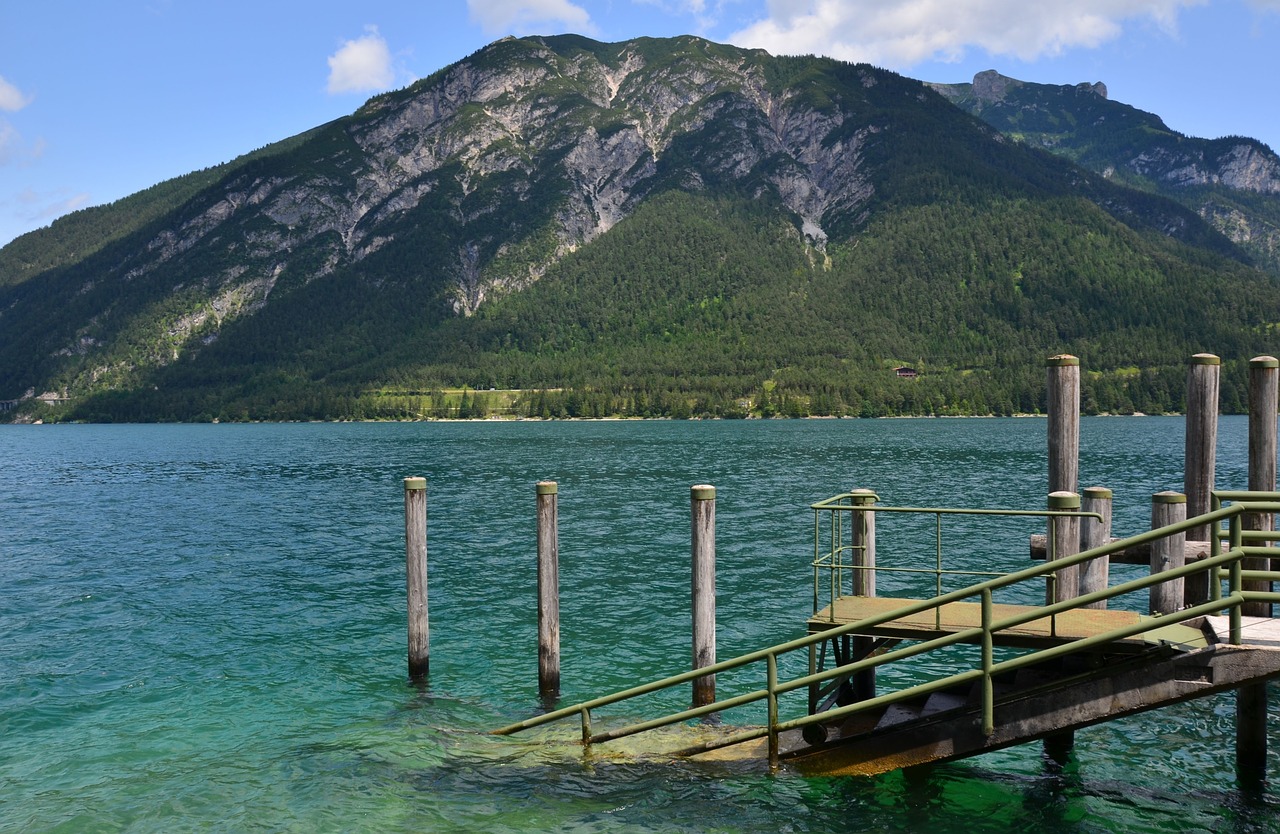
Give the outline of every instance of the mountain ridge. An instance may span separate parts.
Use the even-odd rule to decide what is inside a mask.
[[[1023,82],[990,70],[978,73],[969,84],[929,84],[953,103],[1014,139],[1065,157],[1105,177],[1176,200],[1191,209],[1248,253],[1262,268],[1280,276],[1280,157],[1267,145],[1253,138],[1234,136],[1206,139],[1187,136],[1169,128],[1158,116],[1107,98],[1104,84],[1049,85]]]
[[[178,206],[159,209],[142,225],[41,273],[0,280],[0,395],[34,416],[40,391],[64,392],[71,403],[48,415],[83,419],[227,419],[378,416],[370,391],[437,391],[458,386],[595,391],[616,412],[661,395],[675,415],[703,401],[703,413],[765,413],[760,401],[790,391],[804,409],[826,399],[841,413],[973,409],[978,394],[1007,411],[1025,396],[1028,352],[1072,348],[1118,370],[1121,350],[1084,317],[1066,328],[1046,322],[1093,278],[1064,254],[1088,261],[1076,238],[1095,236],[1105,257],[1089,267],[1134,309],[1097,316],[1130,339],[1149,330],[1152,300],[1126,288],[1165,281],[1186,288],[1165,318],[1187,322],[1188,334],[1152,344],[1234,352],[1266,348],[1280,313],[1267,294],[1273,282],[1243,265],[1249,256],[1197,212],[1162,195],[1127,188],[1021,143],[960,111],[924,84],[884,70],[816,58],[780,58],[688,37],[603,44],[576,36],[500,40],[406,88],[374,97],[354,113],[218,169],[215,180],[184,181]],[[927,356],[937,373],[897,406],[879,374],[886,363]],[[1192,297],[1221,309],[1203,335],[1193,334],[1186,305]],[[1046,228],[993,233],[980,227],[997,217],[1008,227],[1033,217]],[[896,278],[914,297],[868,282],[869,267]],[[1215,300],[1196,285],[1248,298],[1248,304]],[[861,293],[858,307],[839,295],[838,286]],[[812,345],[796,340],[818,322]],[[951,309],[919,302],[951,297]],[[1053,272],[1071,291],[1051,290]],[[654,217],[655,205],[682,221]],[[895,227],[917,229],[913,243]],[[756,252],[754,265],[733,253]],[[1130,259],[1132,275],[1114,268]]]

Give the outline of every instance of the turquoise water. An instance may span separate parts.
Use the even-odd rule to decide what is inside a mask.
[[[800,635],[811,601],[812,516],[807,504],[857,485],[875,488],[887,504],[1042,507],[1045,488],[1043,419],[0,427],[0,831],[685,831],[766,832],[887,831],[1279,831],[1280,791],[1244,795],[1234,786],[1232,699],[1222,696],[1082,731],[1066,768],[1051,767],[1033,744],[906,777],[814,779],[605,755],[586,762],[564,734],[498,739],[482,731],[537,712],[533,483],[548,478],[560,482],[563,684],[566,703],[684,669],[689,653],[689,485],[717,485],[719,657]],[[1150,493],[1181,486],[1181,418],[1092,418],[1083,421],[1081,481],[1115,489],[1117,534],[1147,526]],[[428,478],[432,676],[425,690],[404,680],[403,476]],[[955,562],[976,570],[1026,567],[1026,524],[996,536],[958,528]],[[1246,425],[1241,418],[1223,418],[1218,485],[1245,485]],[[1279,731],[1272,736],[1271,773],[1279,773]],[[881,526],[881,552],[893,554],[892,535]]]

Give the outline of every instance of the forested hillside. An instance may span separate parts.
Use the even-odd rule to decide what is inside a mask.
[[[1280,277],[1280,156],[1260,141],[1235,135],[1209,139],[1186,136],[1169,128],[1158,116],[1108,98],[1104,84],[1049,85],[1023,82],[988,71],[978,74],[970,84],[931,84],[954,103],[1016,140],[1065,157],[1116,182],[1166,196],[1189,207],[1236,244],[1260,267]]]
[[[1278,281],[1195,211],[1155,193],[1134,190],[1024,144],[1009,141],[918,82],[872,68],[813,58],[778,58],[688,38],[608,44],[564,37],[504,40],[400,92],[376,98],[352,116],[226,168],[173,209],[92,249],[94,253],[0,288],[0,397],[13,403],[9,419],[154,420],[350,419],[454,417],[753,416],[1034,413],[1043,409],[1044,358],[1065,351],[1081,356],[1087,412],[1179,411],[1187,358],[1204,350],[1224,357],[1223,408],[1241,410],[1247,358],[1277,351]]]

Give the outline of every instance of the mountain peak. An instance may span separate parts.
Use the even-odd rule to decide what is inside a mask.
[[[1024,86],[1028,83],[1004,75],[993,69],[976,73],[971,84],[971,94],[983,104],[1002,102],[1011,90]],[[1060,85],[1064,88],[1071,87],[1082,92],[1090,92],[1104,99],[1108,98],[1107,88],[1103,82],[1083,82],[1073,85]],[[954,85],[935,85],[939,86],[956,86]]]
[[[1008,91],[1012,87],[1021,86],[1023,82],[1003,75],[993,69],[976,73],[971,84],[972,94],[982,102],[994,102],[1003,101]]]

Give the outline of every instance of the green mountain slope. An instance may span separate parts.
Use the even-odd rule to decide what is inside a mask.
[[[1273,278],[1247,265],[1248,256],[1195,212],[1160,195],[1128,188],[1000,135],[918,82],[872,68],[813,58],[778,58],[688,38],[605,44],[569,36],[501,41],[407,89],[377,97],[354,114],[234,166],[177,206],[77,259],[0,290],[0,393],[18,419],[164,420],[473,416],[499,409],[536,416],[959,413],[1009,413],[1039,409],[1045,355],[1076,352],[1087,367],[1086,404],[1092,410],[1176,409],[1185,359],[1207,349],[1225,357],[1224,404],[1241,407],[1231,370],[1252,355],[1273,351],[1280,308]],[[913,365],[920,377],[900,380],[897,365]]]

